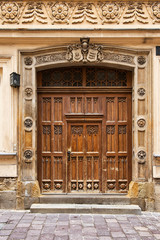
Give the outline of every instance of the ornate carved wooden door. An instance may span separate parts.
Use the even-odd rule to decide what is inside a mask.
[[[132,115],[131,76],[131,72],[106,68],[84,67],[74,68],[62,68],[42,71],[38,73],[38,177],[41,188],[43,192],[79,192],[83,193],[100,192],[127,192],[128,185],[131,180],[132,162]]]
[[[102,163],[101,148],[101,123],[86,123],[87,119],[85,119],[85,123],[69,123],[68,126],[68,182],[68,190],[69,192],[78,190],[79,192],[84,191],[101,191],[101,167]]]

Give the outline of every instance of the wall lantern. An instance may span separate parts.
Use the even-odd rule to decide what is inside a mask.
[[[20,75],[14,72],[13,71],[10,75],[10,86],[14,87],[17,88],[15,87],[20,87]]]
[[[160,56],[160,46],[156,46],[156,56]]]

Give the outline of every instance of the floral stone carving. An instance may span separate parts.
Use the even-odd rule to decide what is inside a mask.
[[[141,160],[143,160],[146,156],[146,152],[142,150],[140,150],[137,155],[139,156],[137,157]]]
[[[138,120],[137,123],[139,127],[144,127],[146,123],[145,119],[142,118]]]
[[[27,57],[24,59],[25,65],[29,66],[32,65],[33,61],[34,60],[30,57]]]
[[[1,12],[2,24],[7,23],[19,23],[19,19],[21,16],[22,11],[19,10],[22,8],[23,4],[14,2],[5,2],[1,4]]]
[[[158,2],[150,3],[152,2],[150,2],[147,7],[147,9],[149,13],[151,18],[152,18],[152,22],[154,23],[158,22],[159,24],[160,20],[160,3]]]
[[[32,119],[28,118],[26,118],[24,122],[25,127],[27,128],[31,128],[33,124],[33,123]]]
[[[100,8],[98,8],[100,17],[102,20],[102,24],[107,23],[119,23],[123,8],[122,7],[123,5],[118,3],[112,2],[114,3],[108,2],[103,3],[105,4],[100,3]]]
[[[33,93],[33,92],[32,88],[28,87],[25,89],[25,94],[27,97],[31,97]]]
[[[86,24],[86,22],[92,24],[99,24],[101,20],[101,24],[113,24],[111,23],[120,24],[127,24],[137,22],[141,24],[149,24],[151,19],[153,24],[156,23],[160,23],[160,1],[146,1],[142,2],[138,1],[134,2],[122,1],[114,1],[88,2],[74,2],[76,1],[69,2],[59,1],[61,2],[43,1],[34,1],[0,1],[0,17],[2,20],[2,24],[8,23],[9,24],[25,24],[29,24],[34,22],[38,22],[42,24],[56,24],[54,23],[63,24]]]
[[[54,3],[48,3],[48,7],[49,7],[48,11],[51,19],[53,20],[52,23],[52,24],[57,23],[65,23],[69,24],[69,18],[71,17],[70,13],[72,8],[72,4],[70,4],[63,2],[56,2]]]
[[[139,88],[137,92],[142,98],[145,94],[145,89],[143,88]]]
[[[142,65],[146,63],[146,58],[143,56],[139,56],[137,60],[138,64]]]
[[[25,150],[24,155],[24,156],[26,159],[30,159],[33,155],[32,151],[30,150]]]

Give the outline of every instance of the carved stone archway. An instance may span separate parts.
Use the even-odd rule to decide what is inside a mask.
[[[111,66],[115,68],[121,68],[131,70],[133,71],[133,99],[132,103],[133,109],[133,123],[132,127],[133,131],[133,155],[132,159],[133,167],[132,180],[134,181],[147,182],[150,177],[151,163],[151,137],[149,125],[151,124],[150,114],[151,110],[151,104],[148,99],[151,98],[151,71],[150,73],[151,57],[150,50],[140,51],[141,50],[115,48],[99,44],[90,44],[89,39],[85,38],[73,45],[67,46],[59,46],[59,47],[28,51],[20,51],[19,53],[21,66],[20,64],[21,84],[19,98],[19,134],[20,138],[19,145],[19,162],[18,171],[19,181],[17,195],[17,208],[29,207],[31,203],[36,201],[39,194],[39,189],[37,179],[37,92],[36,94],[37,85],[36,72],[39,70],[56,67],[78,65],[86,64],[91,65]]]

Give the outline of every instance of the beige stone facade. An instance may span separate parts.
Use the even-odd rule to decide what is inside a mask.
[[[152,1],[128,3],[128,1],[98,1],[88,2],[84,1],[78,2],[74,1],[70,2],[38,1],[31,2],[23,1],[0,1],[0,8],[0,122],[0,208],[15,208],[20,209],[29,208],[32,202],[37,202],[40,194],[39,184],[37,180],[37,96],[37,71],[56,67],[79,66],[84,65],[84,57],[79,59],[73,54],[73,49],[78,49],[81,54],[82,47],[80,43],[80,38],[90,38],[91,49],[95,51],[93,56],[86,55],[85,66],[108,66],[132,71],[132,180],[128,194],[131,198],[133,203],[139,203],[143,209],[160,211],[160,120],[159,116],[160,110],[160,57],[156,52],[156,46],[160,46],[160,3]],[[13,71],[20,74],[20,88],[14,88],[10,86],[10,75]]]

